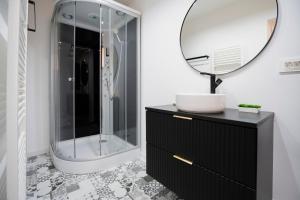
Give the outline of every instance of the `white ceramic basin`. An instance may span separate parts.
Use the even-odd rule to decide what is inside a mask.
[[[225,95],[223,94],[218,94],[198,93],[182,93],[176,95],[176,108],[182,111],[198,113],[219,113],[224,111],[225,107]]]

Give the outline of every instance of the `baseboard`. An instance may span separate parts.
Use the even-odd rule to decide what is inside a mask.
[[[27,157],[37,156],[43,154],[51,152],[50,151],[49,147],[47,148],[36,151],[30,152],[27,151]]]

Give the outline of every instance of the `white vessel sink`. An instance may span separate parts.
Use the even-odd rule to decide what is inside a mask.
[[[218,94],[198,93],[182,93],[176,95],[176,108],[182,111],[198,113],[219,113],[224,111],[225,107],[225,95],[223,94]]]

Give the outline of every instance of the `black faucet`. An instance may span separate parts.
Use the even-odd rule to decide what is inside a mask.
[[[216,93],[216,89],[222,82],[222,80],[218,78],[216,81],[216,75],[214,74],[204,72],[200,72],[200,74],[205,75],[209,75],[210,77],[210,84],[211,94],[215,94]]]

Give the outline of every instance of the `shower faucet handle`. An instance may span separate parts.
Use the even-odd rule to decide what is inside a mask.
[[[70,82],[72,82],[73,78],[71,77],[69,77],[68,80]]]

